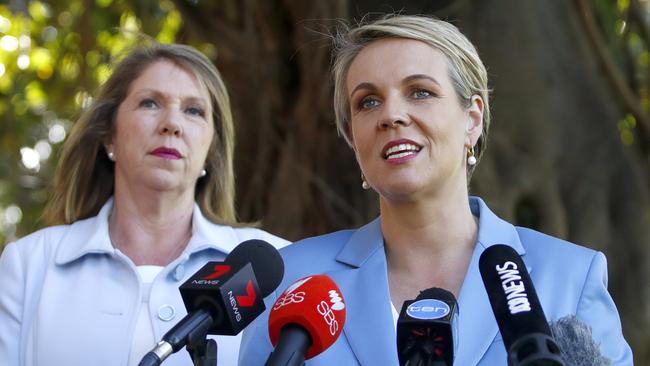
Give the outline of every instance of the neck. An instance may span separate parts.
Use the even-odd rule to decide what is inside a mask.
[[[471,214],[467,192],[463,190],[453,194],[440,195],[434,199],[420,199],[408,201],[392,202],[382,198],[380,202],[382,231],[384,236],[389,278],[392,298],[396,307],[405,300],[417,296],[419,291],[432,287],[440,287],[448,290],[458,297],[470,259],[474,249],[478,233],[478,220]]]
[[[179,256],[185,248],[191,236],[192,211],[194,202],[184,197],[170,197],[164,194],[137,197],[128,193],[124,194],[116,190],[113,209],[109,221],[109,231],[113,245],[129,257],[137,265],[160,265],[165,266]]]

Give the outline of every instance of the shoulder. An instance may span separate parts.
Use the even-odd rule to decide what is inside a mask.
[[[532,265],[531,276],[548,320],[558,319],[572,313],[591,328],[593,339],[600,344],[600,352],[612,361],[612,365],[632,365],[632,351],[623,336],[619,314],[615,304],[608,290],[607,260],[603,253],[528,229],[516,228],[526,252],[524,260]]]
[[[38,256],[39,253],[54,255],[55,251],[62,239],[68,232],[70,229],[71,225],[59,225],[45,228],[38,230],[7,245],[2,255],[15,256],[25,258]]]
[[[8,244],[4,249],[0,256],[0,286],[7,294],[11,291],[17,291],[21,289],[28,277],[34,279],[42,279],[48,270],[55,261],[57,251],[63,238],[69,230],[69,226],[56,226],[42,229],[32,233],[14,242]]]
[[[541,269],[549,271],[560,271],[566,275],[586,275],[594,261],[599,262],[604,260],[604,255],[598,251],[558,238],[528,228],[516,227],[519,238],[525,250],[525,255],[536,270]]]
[[[549,310],[551,317],[566,313],[574,314],[578,312],[580,304],[591,296],[608,298],[607,285],[607,266],[606,259],[603,253],[530,229],[517,227],[521,243],[525,250],[523,258],[529,270],[537,291],[540,295],[540,300],[547,303],[554,310]]]
[[[196,241],[206,244],[210,247],[210,243],[221,242],[221,250],[227,253],[240,243],[247,240],[257,239],[265,241],[279,249],[289,244],[289,241],[263,230],[254,227],[238,226],[233,226],[226,224],[214,222],[204,216],[198,204],[195,203],[193,210],[193,235],[197,237]]]
[[[306,254],[319,254],[332,259],[337,255],[356,230],[342,230],[340,231],[303,239],[288,246],[281,251],[283,255],[289,258],[297,256],[302,256]]]
[[[280,289],[283,289],[291,283],[300,278],[314,274],[324,274],[341,269],[348,268],[348,266],[338,261],[337,257],[356,230],[345,230],[323,235],[304,239],[296,242],[285,247],[280,250],[285,266],[285,274]]]
[[[354,234],[355,230],[342,230],[331,233],[312,237],[300,240],[282,249],[280,252],[285,259],[291,261],[301,260],[303,261],[307,258],[311,261],[318,263],[334,261],[339,253],[350,239],[350,237]]]
[[[264,240],[278,249],[282,248],[286,246],[291,243],[289,241],[280,237],[263,230],[257,228],[247,227],[233,227],[233,230],[239,241],[240,242],[248,240],[255,239]]]
[[[595,256],[598,252],[592,249],[546,234],[540,232],[532,229],[521,227],[515,227],[522,243],[527,252],[539,256],[562,257],[570,256],[589,260]]]

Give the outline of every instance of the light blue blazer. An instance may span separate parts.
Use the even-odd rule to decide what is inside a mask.
[[[546,316],[549,321],[573,314],[592,327],[594,340],[600,344],[601,353],[612,360],[612,365],[632,365],[632,352],[623,336],[618,312],[607,288],[606,257],[601,253],[528,229],[516,227],[498,218],[480,198],[470,197],[470,204],[473,214],[479,218],[478,240],[459,296],[458,345],[454,365],[506,365],[506,351],[478,269],[478,258],[486,248],[495,244],[505,244],[514,248],[523,258],[532,279]],[[338,284],[346,303],[346,322],[341,336],[328,350],[308,361],[306,365],[398,365],[396,339],[388,286],[386,258],[379,218],[357,230],[342,231],[301,241],[281,249],[286,269],[284,278],[274,295],[267,299],[267,309],[281,292],[297,279],[312,274],[326,273]],[[239,364],[243,366],[263,365],[272,349],[267,330],[268,310],[245,330],[240,351]]]

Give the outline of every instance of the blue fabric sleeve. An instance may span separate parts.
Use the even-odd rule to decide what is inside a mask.
[[[601,353],[612,361],[612,365],[628,366],[633,364],[632,350],[625,340],[623,336],[620,318],[614,302],[607,289],[607,262],[603,253],[597,252],[592,261],[578,305],[576,315],[592,327],[592,334],[595,341],[600,345]]]
[[[11,366],[20,364],[19,359],[20,352],[19,348],[21,333],[21,328],[24,298],[25,296],[24,274],[17,245],[13,243],[6,246],[0,258],[0,359],[3,365]]]

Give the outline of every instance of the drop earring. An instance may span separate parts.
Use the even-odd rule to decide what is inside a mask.
[[[471,147],[468,149],[467,156],[467,164],[470,166],[474,166],[477,162],[477,160],[475,156],[474,149],[475,148]]]
[[[368,190],[370,187],[370,186],[366,180],[366,179],[363,173],[361,173],[362,187],[364,190]]]

